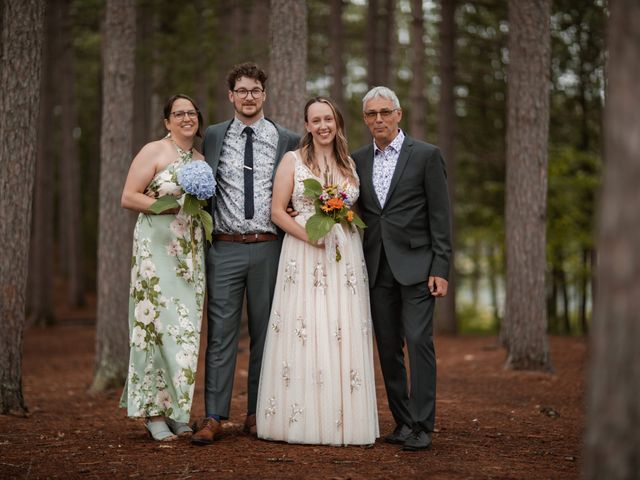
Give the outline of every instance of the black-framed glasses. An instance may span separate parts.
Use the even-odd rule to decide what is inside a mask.
[[[184,119],[185,115],[189,117],[191,119],[196,119],[198,116],[198,111],[196,110],[191,110],[187,111],[179,111],[171,112],[171,113],[177,120],[181,120]]]
[[[257,87],[250,90],[244,89],[246,88],[241,88],[233,91],[239,98],[243,99],[247,98],[248,94],[250,93],[252,98],[257,98],[265,91],[262,89]]]
[[[379,111],[372,110],[366,111],[364,112],[364,116],[368,119],[376,119],[379,114],[382,118],[388,118],[391,114],[399,109],[395,108],[397,109],[383,109]]]

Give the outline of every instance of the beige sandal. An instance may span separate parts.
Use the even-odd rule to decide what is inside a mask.
[[[170,430],[167,424],[164,419],[154,421],[147,419],[145,422],[145,426],[148,431],[150,437],[157,441],[172,441],[177,439],[176,435]]]

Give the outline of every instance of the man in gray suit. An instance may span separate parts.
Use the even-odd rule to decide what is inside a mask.
[[[362,98],[364,119],[375,141],[352,154],[361,183],[359,202],[363,220],[367,224],[363,245],[369,277],[372,317],[389,406],[396,423],[396,429],[385,437],[385,441],[404,445],[404,450],[421,450],[430,448],[435,416],[436,364],[432,328],[435,297],[446,296],[451,252],[449,200],[444,160],[437,147],[409,137],[398,126],[402,116],[399,100],[393,91],[385,87],[375,87]],[[406,340],[410,366],[410,392],[408,387],[403,348]]]
[[[212,214],[214,218],[214,241],[207,254],[208,332],[205,371],[205,401],[206,417],[192,437],[192,443],[200,445],[211,444],[221,428],[221,421],[228,418],[234,377],[243,299],[246,291],[250,345],[247,416],[244,427],[245,432],[255,434],[255,416],[262,355],[275,284],[281,244],[276,228],[271,221],[271,202],[273,177],[279,161],[286,151],[297,149],[299,135],[285,129],[264,117],[263,106],[266,96],[266,73],[254,64],[246,63],[235,66],[228,75],[228,97],[235,110],[234,119],[208,127],[204,135],[203,153],[216,178],[217,192],[212,204]]]

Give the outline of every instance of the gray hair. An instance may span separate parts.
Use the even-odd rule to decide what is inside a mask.
[[[399,100],[395,92],[387,87],[381,86],[377,86],[369,90],[362,100],[363,110],[366,103],[376,97],[382,97],[391,101],[392,101],[394,108],[401,109]]]

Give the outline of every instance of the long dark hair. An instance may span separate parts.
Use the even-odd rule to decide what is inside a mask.
[[[358,182],[353,165],[349,155],[348,145],[345,133],[344,120],[342,115],[333,102],[328,98],[319,96],[310,99],[306,104],[304,110],[304,119],[307,124],[308,120],[308,111],[311,105],[315,103],[323,103],[329,106],[333,113],[336,123],[336,133],[333,144],[333,149],[336,160],[336,164],[339,171],[343,177],[348,179],[357,186]],[[299,146],[301,151],[301,156],[304,163],[314,174],[320,175],[319,167],[314,160],[314,154],[315,156],[312,133],[308,132],[301,138]]]
[[[201,131],[203,123],[203,118],[201,112],[196,103],[192,98],[184,94],[175,94],[168,99],[163,109],[164,119],[168,121],[173,107],[174,102],[179,99],[184,99],[192,103],[197,113],[198,119],[198,128],[196,132],[196,137],[202,137],[202,133]]]

